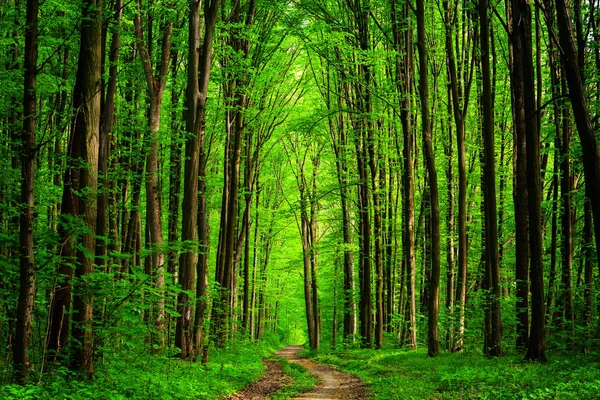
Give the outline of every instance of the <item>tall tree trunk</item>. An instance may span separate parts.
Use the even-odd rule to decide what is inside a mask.
[[[451,120],[451,111],[452,103],[451,98],[452,94],[449,86],[448,88],[448,143],[446,149],[446,155],[448,159],[447,174],[448,203],[447,222],[448,241],[447,262],[447,281],[446,306],[450,319],[447,336],[448,349],[451,349],[454,342],[453,336],[454,322],[455,277],[455,257],[456,253],[454,241],[455,235],[455,190],[454,167],[454,147],[453,132]]]
[[[406,282],[408,299],[407,318],[409,335],[408,340],[408,346],[412,349],[417,349],[416,302],[416,267],[414,195],[413,148],[413,129],[411,125],[411,112],[410,95],[412,84],[412,46],[411,29],[407,26],[402,26],[400,20],[408,25],[410,20],[408,16],[409,8],[408,2],[404,4],[401,17],[396,8],[396,2],[392,2],[392,18],[394,33],[394,45],[399,54],[396,60],[396,81],[397,89],[401,98],[401,107],[400,114],[403,136],[403,209],[404,214],[402,239],[403,247],[403,263],[407,278]]]
[[[573,221],[572,223],[573,209],[571,200],[572,182],[572,176],[570,166],[571,162],[570,158],[571,124],[568,110],[564,106],[563,111],[562,120],[560,158],[560,185],[562,209],[562,216],[561,220],[562,230],[562,240],[561,244],[562,264],[560,299],[560,303],[563,308],[565,319],[571,332],[571,340],[574,340],[575,319],[573,307],[572,279],[573,267]],[[562,68],[561,79],[563,93],[567,93],[565,72]]]
[[[167,271],[171,279],[171,283],[176,283],[177,266],[179,262],[179,250],[175,245],[179,238],[179,221],[181,213],[181,184],[183,137],[181,126],[181,115],[179,109],[179,99],[181,95],[179,88],[179,51],[175,49],[171,49],[171,78],[173,82],[171,89],[171,123],[170,125],[172,133],[169,146],[169,183],[167,240],[170,248],[167,255]],[[170,316],[169,319],[169,328],[171,321]]]
[[[344,318],[343,320],[344,328],[343,332],[344,340],[353,340],[352,338],[356,333],[356,309],[354,299],[354,265],[353,252],[351,248],[353,241],[351,233],[351,218],[348,203],[348,177],[347,152],[348,142],[344,114],[339,112],[339,120],[337,130],[337,137],[332,120],[331,125],[332,140],[334,147],[334,151],[336,158],[336,167],[338,182],[340,189],[340,195],[342,222],[343,258],[343,294],[344,303],[343,312]],[[338,106],[341,110],[342,102],[342,97],[338,96]]]
[[[588,330],[588,340],[590,340],[593,333],[593,326],[592,328],[594,312],[593,308],[594,304],[594,297],[593,254],[593,242],[592,213],[590,201],[586,199],[584,214],[585,212],[584,223],[584,244],[585,248],[584,253],[585,272],[584,287],[584,302],[583,319]],[[584,349],[588,347],[587,343],[584,348]]]
[[[99,138],[99,165],[98,169],[99,191],[97,199],[97,227],[96,234],[99,239],[96,241],[95,262],[96,266],[101,269],[107,264],[107,250],[109,246],[109,229],[108,225],[109,213],[109,194],[108,161],[110,157],[110,137],[113,129],[115,105],[115,98],[117,91],[117,80],[120,39],[120,30],[123,4],[123,0],[117,0],[114,4],[113,8],[116,27],[113,32],[109,51],[108,63],[109,61],[108,81],[101,109],[100,135]]]
[[[454,119],[456,127],[458,162],[458,247],[456,293],[456,304],[458,308],[458,322],[454,336],[454,342],[452,346],[452,351],[462,351],[464,344],[465,312],[467,280],[467,251],[468,247],[467,238],[467,180],[465,139],[466,129],[466,114],[469,101],[473,70],[474,56],[469,59],[469,55],[463,50],[463,54],[459,54],[460,70],[463,71],[463,76],[459,76],[457,69],[457,62],[455,57],[454,40],[454,30],[457,18],[457,6],[451,5],[448,1],[444,1],[444,17],[446,24],[446,38],[445,43],[450,84]],[[472,46],[474,52],[476,46]]]
[[[314,349],[317,350],[320,348],[321,337],[321,326],[320,303],[318,293],[317,264],[317,222],[318,205],[316,189],[317,174],[320,160],[319,162],[318,156],[313,158],[313,174],[309,191],[310,195],[310,212],[308,224],[309,230],[310,253],[311,279],[311,287],[312,305],[313,309],[312,314],[314,321],[315,336],[314,339],[315,345]]]
[[[584,78],[581,72],[583,67],[580,63],[579,58],[583,58],[583,54],[578,54],[574,38],[569,6],[567,0],[556,0],[556,11],[561,49],[561,55],[568,83],[570,99],[583,153],[583,164],[585,177],[586,195],[591,200],[594,223],[594,229],[598,260],[600,265],[600,155],[597,138],[591,120],[587,98],[585,93]]]
[[[77,260],[75,274],[80,281],[75,289],[72,335],[75,345],[75,350],[72,356],[72,366],[90,375],[94,373],[93,358],[93,339],[92,330],[93,296],[84,278],[94,272],[94,255],[96,243],[96,224],[97,220],[96,193],[98,174],[98,160],[100,124],[101,76],[102,23],[101,18],[102,4],[94,0],[87,0],[83,6],[83,19],[78,67],[74,92],[74,107],[76,111],[73,135],[81,137],[82,144],[81,155],[83,166],[80,171],[80,192],[88,195],[79,198],[79,212],[86,228],[77,251]]]
[[[534,118],[536,103],[534,90],[535,86],[532,45],[531,6],[526,0],[511,0],[511,37],[513,45],[513,56],[514,68],[520,70],[520,80],[513,76],[513,88],[523,100],[523,107],[522,112],[518,117],[515,124],[524,124],[526,136],[527,172],[528,206],[529,218],[529,236],[531,267],[531,326],[528,349],[525,358],[531,360],[546,361],[545,350],[545,308],[543,266],[543,252],[541,217],[541,208],[542,192],[540,170],[540,141],[536,118]]]
[[[511,75],[511,85],[513,117],[514,144],[513,159],[514,178],[513,185],[513,193],[515,221],[515,242],[516,261],[515,266],[517,330],[516,346],[517,350],[525,350],[529,342],[529,251],[530,246],[529,237],[529,223],[527,170],[526,121],[525,109],[524,80],[524,72],[521,60],[523,52],[523,39],[517,30],[520,17],[512,6],[507,8],[509,16]]]
[[[205,124],[206,100],[212,63],[212,51],[215,25],[218,17],[219,1],[213,0],[204,2],[204,35],[201,48],[199,35],[200,31],[200,0],[190,1],[188,44],[188,79],[186,95],[187,110],[186,131],[193,134],[186,140],[185,149],[183,209],[189,215],[182,222],[182,242],[194,243],[198,233],[198,260],[195,266],[195,247],[191,244],[185,246],[181,253],[178,280],[184,291],[193,291],[197,274],[195,330],[196,334],[196,353],[200,352],[202,329],[207,301],[206,297],[208,258],[208,226],[206,202],[206,129]],[[178,295],[177,308],[180,315],[177,319],[175,345],[181,349],[180,357],[187,358],[193,354],[193,305],[188,294],[183,292]]]
[[[151,30],[149,26],[148,45],[144,45],[143,31],[141,16],[141,0],[137,0],[137,13],[134,19],[135,33],[146,80],[147,88],[150,99],[148,129],[149,127],[149,149],[146,160],[146,172],[145,176],[147,232],[148,236],[147,245],[150,251],[149,260],[149,273],[154,276],[154,284],[159,293],[159,297],[154,321],[154,325],[160,337],[159,344],[164,346],[164,299],[162,294],[164,283],[165,253],[163,247],[163,239],[161,197],[159,185],[159,135],[162,101],[169,69],[171,50],[172,22],[168,21],[161,23],[161,29],[163,33],[160,59],[155,68],[152,64],[152,43]]]
[[[501,342],[502,338],[502,330],[500,304],[500,271],[498,247],[497,211],[496,202],[496,191],[494,121],[494,116],[490,70],[489,32],[490,28],[488,13],[488,0],[480,0],[479,5],[481,53],[482,95],[484,162],[484,176],[485,242],[486,275],[488,276],[489,293],[487,306],[489,310],[491,324],[485,351],[490,356],[502,356]]]
[[[36,106],[37,92],[36,86],[37,78],[38,38],[38,15],[39,5],[38,0],[27,0],[25,43],[23,112],[24,118],[21,136],[21,193],[20,197],[21,209],[19,233],[20,284],[19,289],[16,329],[16,335],[13,350],[13,373],[17,383],[24,384],[29,376],[31,366],[30,359],[31,340],[35,294],[34,225],[34,194],[36,143],[36,128],[37,110]]]
[[[236,275],[234,268],[235,251],[237,243],[236,239],[241,156],[241,151],[245,126],[244,111],[248,105],[246,90],[249,78],[246,69],[237,70],[230,82],[225,83],[229,86],[228,100],[233,108],[226,111],[228,135],[224,153],[224,173],[223,196],[221,215],[221,229],[219,237],[217,260],[217,282],[220,287],[215,299],[217,306],[214,315],[213,331],[219,347],[227,342],[229,334],[229,317],[232,315],[235,289]],[[255,0],[250,0],[243,22],[239,3],[235,3],[231,12],[231,21],[236,25],[232,28],[230,47],[235,51],[240,53],[244,60],[249,59],[250,42],[240,30],[242,25],[248,28],[254,24]]]
[[[440,266],[440,219],[438,186],[429,110],[428,56],[426,47],[425,24],[425,11],[423,2],[418,0],[416,9],[417,23],[417,46],[419,54],[419,95],[420,95],[423,143],[429,180],[429,192],[431,227],[431,278],[429,282],[428,305],[428,356],[433,357],[439,355],[439,334],[438,330],[439,306]]]

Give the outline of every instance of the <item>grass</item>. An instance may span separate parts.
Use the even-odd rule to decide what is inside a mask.
[[[557,399],[600,399],[600,358],[597,354],[585,356],[578,354],[552,354],[550,363],[546,364],[522,362],[522,355],[510,355],[500,358],[487,358],[480,354],[471,353],[459,354],[444,353],[435,358],[427,358],[426,349],[416,351],[394,350],[364,350],[360,349],[316,354],[315,360],[322,363],[336,365],[342,370],[359,376],[368,384],[376,399]]]

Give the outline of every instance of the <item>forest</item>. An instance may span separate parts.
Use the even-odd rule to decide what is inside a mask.
[[[304,355],[362,378],[374,398],[596,398],[600,392],[600,288],[600,204],[600,1],[590,0],[0,0],[0,397],[24,399],[216,399],[231,395],[266,374],[262,361],[286,345],[305,345]],[[298,387],[272,398],[288,398],[312,386],[306,368],[281,363]]]

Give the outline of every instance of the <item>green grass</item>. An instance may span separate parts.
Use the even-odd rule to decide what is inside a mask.
[[[522,362],[522,355],[509,355],[502,358],[488,358],[475,353],[459,354],[443,353],[437,358],[427,358],[426,349],[416,351],[392,350],[352,350],[329,353],[319,353],[314,359],[319,362],[336,365],[341,369],[359,376],[368,384],[376,399],[527,399],[600,399],[600,359],[597,355],[585,356],[577,354],[550,354],[551,362],[547,364]]]
[[[65,369],[57,369],[49,376],[44,377],[40,385],[19,386],[12,384],[0,387],[0,399],[63,399],[67,400],[110,399],[198,399],[215,400],[235,392],[260,378],[265,373],[261,358],[272,354],[278,345],[265,342],[252,343],[246,341],[232,343],[225,349],[211,352],[210,361],[206,364],[183,361],[176,358],[135,352],[108,357],[103,365],[98,361],[96,365],[96,373],[93,380],[78,380]]]
[[[280,358],[271,358],[280,362],[282,366],[283,371],[291,377],[293,381],[277,392],[271,395],[271,399],[276,400],[283,400],[291,398],[293,396],[309,391],[317,384],[317,379],[311,375],[305,367],[295,363],[289,363],[286,359]]]

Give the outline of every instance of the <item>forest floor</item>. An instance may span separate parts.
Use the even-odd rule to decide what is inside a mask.
[[[298,354],[304,348],[300,346],[289,346],[278,351],[274,356],[285,359],[288,363],[299,364],[318,380],[317,384],[309,391],[293,397],[293,399],[302,400],[316,399],[327,400],[336,400],[347,399],[360,400],[369,398],[369,392],[364,382],[356,376],[342,372],[330,366],[318,364]],[[268,369],[262,379],[249,386],[242,391],[228,398],[230,400],[255,400],[266,399],[288,385],[293,378],[283,372],[282,364],[276,361],[263,360]]]

